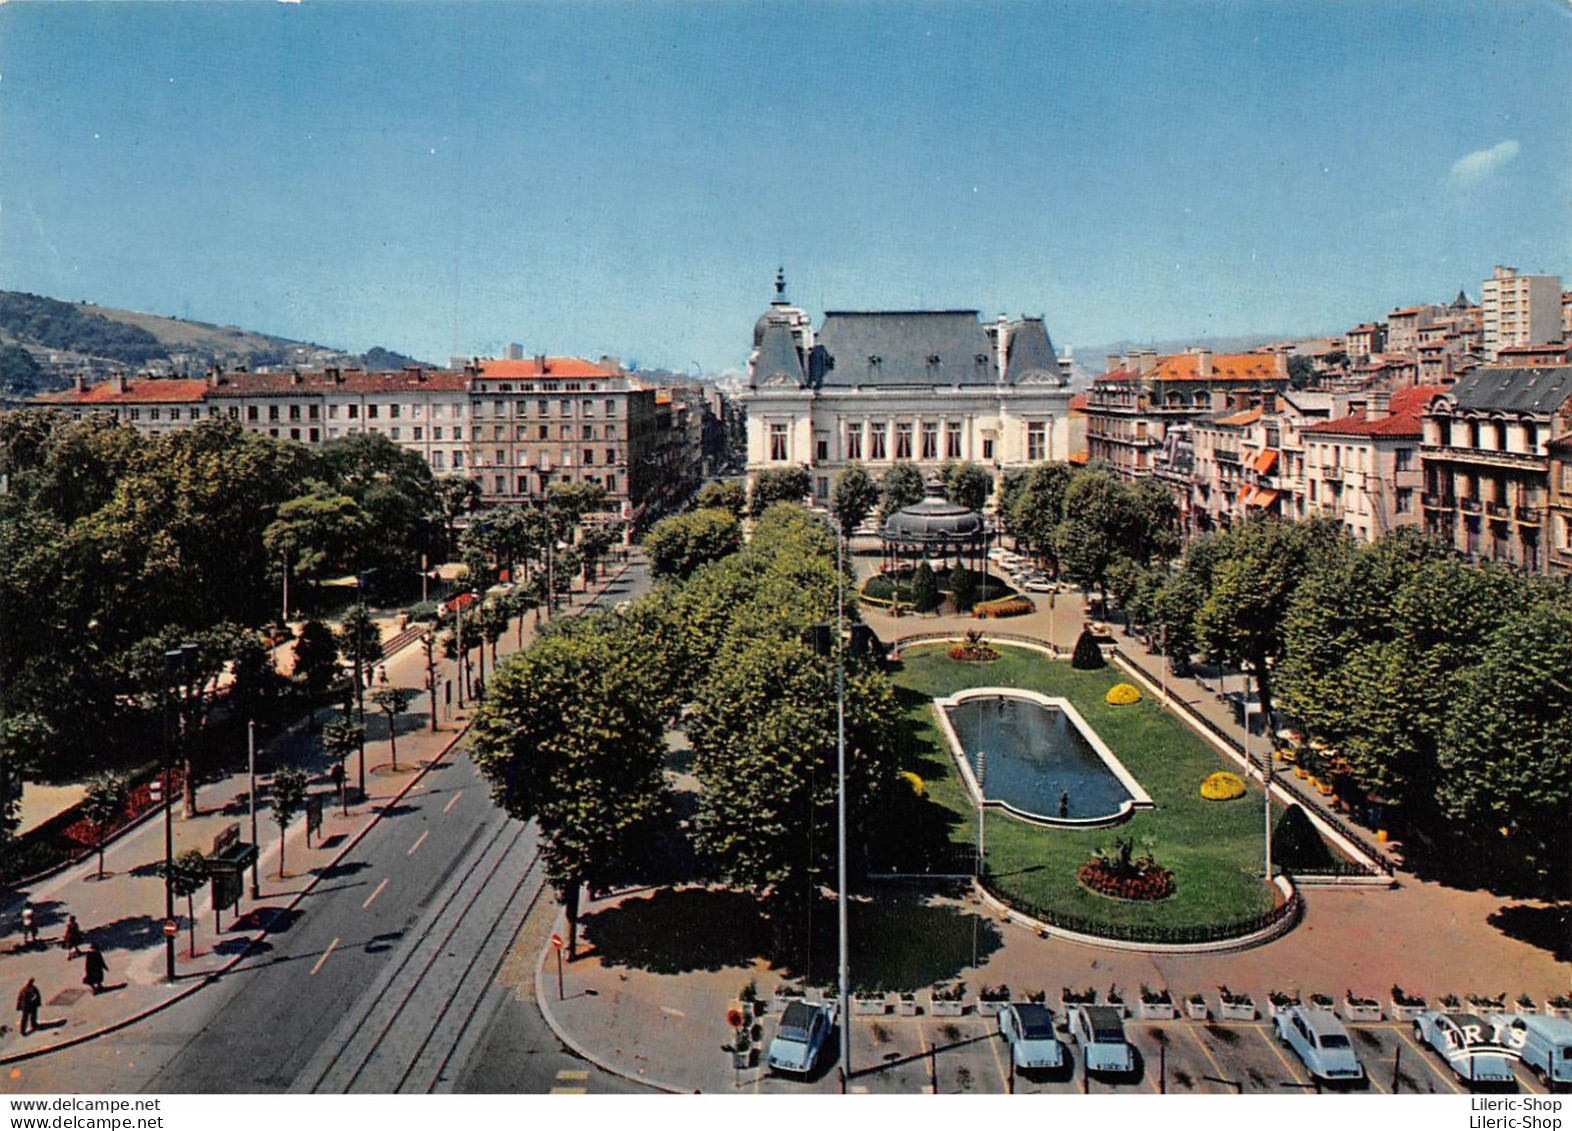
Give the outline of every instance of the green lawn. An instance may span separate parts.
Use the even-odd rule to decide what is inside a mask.
[[[1123,825],[1098,830],[1070,831],[1035,827],[996,812],[987,815],[986,844],[995,887],[1027,909],[1034,905],[1055,913],[1130,927],[1191,927],[1247,920],[1272,908],[1275,892],[1261,883],[1262,799],[1254,787],[1238,800],[1214,803],[1201,798],[1198,785],[1210,772],[1234,768],[1181,721],[1146,699],[1132,706],[1109,707],[1103,696],[1123,675],[1116,667],[1085,673],[1031,650],[999,645],[1000,660],[982,665],[950,661],[944,644],[905,649],[895,679],[908,713],[909,733],[905,767],[924,778],[930,807],[945,811],[923,824],[945,828],[952,842],[975,843],[975,812],[954,767],[928,700],[970,687],[995,685],[1018,687],[1069,699],[1156,803],[1156,809],[1141,810]],[[1135,836],[1138,855],[1148,839],[1158,861],[1175,873],[1176,893],[1157,903],[1124,902],[1097,895],[1079,884],[1075,872],[1096,847],[1112,847],[1115,836]]]

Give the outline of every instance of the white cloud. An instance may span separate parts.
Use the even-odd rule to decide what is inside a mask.
[[[1495,171],[1518,157],[1521,148],[1517,140],[1509,139],[1490,147],[1471,152],[1458,159],[1451,168],[1449,178],[1452,183],[1465,187],[1477,184],[1490,177]]]

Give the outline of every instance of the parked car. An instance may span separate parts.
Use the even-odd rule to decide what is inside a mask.
[[[1504,1084],[1514,1082],[1515,1078],[1503,1047],[1497,1043],[1495,1027],[1480,1017],[1470,1014],[1425,1010],[1413,1022],[1413,1032],[1416,1042],[1426,1044],[1441,1055],[1458,1078],[1471,1084],[1486,1083]]]
[[[1134,1053],[1125,1038],[1120,1012],[1112,1007],[1092,1005],[1073,1005],[1069,1013],[1069,1030],[1071,1038],[1083,1048],[1085,1067],[1088,1072],[1127,1073],[1134,1071]]]
[[[807,1075],[811,1073],[835,1023],[835,1007],[829,1004],[793,1001],[786,1007],[767,1051],[767,1064],[772,1070]]]
[[[1509,1049],[1513,1050],[1522,1061],[1534,1071],[1542,1083],[1551,1089],[1572,1084],[1572,1022],[1562,1018],[1539,1015],[1516,1015],[1496,1014],[1491,1017]]]
[[[1026,589],[1033,592],[1048,593],[1057,591],[1057,585],[1046,577],[1039,575],[1028,577],[1025,584]]]
[[[1347,1032],[1337,1017],[1329,1011],[1294,1006],[1276,1015],[1274,1023],[1278,1039],[1294,1051],[1312,1077],[1331,1082],[1356,1082],[1365,1079],[1365,1072],[1358,1059]]]
[[[998,1014],[999,1031],[1009,1044],[1014,1065],[1022,1069],[1049,1069],[1061,1067],[1066,1061],[1065,1048],[1055,1035],[1052,1011],[1042,1004],[1024,1003],[1005,1006]]]

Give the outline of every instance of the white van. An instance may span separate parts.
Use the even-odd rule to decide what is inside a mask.
[[[1501,1043],[1516,1051],[1523,1063],[1533,1069],[1541,1080],[1549,1087],[1572,1085],[1572,1021],[1543,1015],[1514,1015],[1498,1014],[1492,1019],[1502,1032],[1504,1038]]]

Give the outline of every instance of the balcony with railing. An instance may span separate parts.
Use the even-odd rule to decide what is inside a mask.
[[[1540,506],[1532,506],[1518,505],[1515,509],[1515,517],[1520,524],[1538,525],[1544,522],[1544,508]]]
[[[1452,511],[1456,506],[1456,500],[1449,496],[1436,493],[1424,493],[1421,498],[1422,506],[1427,509]]]
[[[1510,516],[1511,512],[1510,506],[1506,503],[1492,502],[1485,502],[1485,511],[1490,517],[1504,519]]]
[[[1465,512],[1474,514],[1478,514],[1481,509],[1481,502],[1476,498],[1457,498],[1457,504],[1460,509]]]

